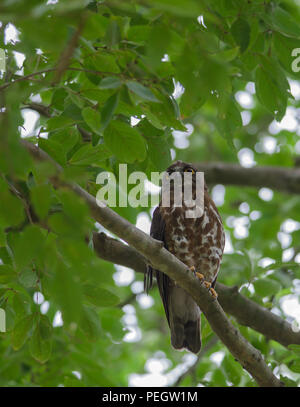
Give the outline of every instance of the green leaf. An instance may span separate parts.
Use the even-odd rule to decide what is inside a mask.
[[[238,55],[239,51],[239,47],[233,47],[235,48],[226,49],[219,52],[216,55],[219,59],[224,61],[229,62],[235,59]]]
[[[15,257],[16,264],[21,267],[26,266],[33,262],[39,261],[43,261],[43,250],[45,242],[45,237],[41,230],[42,229],[35,225],[28,225],[24,230],[24,232],[14,237],[13,246],[12,246]]]
[[[152,138],[147,140],[149,157],[152,162],[156,167],[159,172],[165,170],[171,163],[171,155],[169,145],[163,137],[154,137]]]
[[[298,355],[300,356],[300,345],[294,344],[290,344],[292,345],[288,345],[288,348]]]
[[[102,122],[101,125],[101,131],[103,131],[107,126],[112,119],[115,112],[117,108],[119,101],[119,93],[116,93],[110,97],[106,102],[101,111]]]
[[[229,381],[233,383],[235,387],[236,385],[237,387],[240,382],[242,373],[240,365],[235,361],[231,355],[226,355],[223,360],[222,363],[222,367],[224,367],[224,370]]]
[[[127,81],[126,84],[129,90],[136,94],[144,100],[150,101],[153,102],[160,103],[160,102],[152,92],[151,90],[147,88],[143,85],[137,82],[131,81]]]
[[[16,350],[20,349],[24,344],[26,341],[28,337],[29,332],[31,329],[33,325],[33,315],[30,315],[23,318],[18,321],[17,322],[12,332],[11,340],[13,349]]]
[[[84,306],[83,308],[83,312],[80,324],[81,329],[83,330],[85,334],[89,339],[94,341],[98,339],[100,335],[102,330],[101,327],[100,318],[94,310],[88,307]]]
[[[99,88],[102,89],[115,89],[120,87],[121,85],[122,87],[122,83],[118,77],[104,77],[99,84]]]
[[[80,166],[81,165],[99,165],[100,162],[103,161],[111,156],[111,154],[109,150],[103,145],[102,144],[94,147],[90,144],[86,144],[76,151],[69,161],[70,163],[71,164]]]
[[[255,76],[255,83],[256,93],[259,100],[262,105],[263,105],[273,114],[277,121],[282,120],[286,110],[287,105],[288,91],[285,77],[277,66],[271,63],[268,59],[264,58],[264,62],[268,62],[267,67],[270,69],[266,69],[266,66],[262,64],[257,68]]]
[[[111,340],[116,341],[121,341],[124,336],[126,332],[123,327],[121,320],[124,314],[122,310],[117,308],[105,308],[101,310],[100,309],[99,313],[101,320],[102,329]]]
[[[66,163],[66,156],[65,152],[61,149],[61,145],[57,142],[53,140],[49,139],[39,138],[38,144],[40,148],[50,155],[53,159],[55,161],[63,167]]]
[[[108,290],[100,287],[96,287],[91,285],[85,285],[84,288],[84,292],[85,296],[91,304],[95,305],[99,307],[108,307],[116,305],[121,301],[118,297]]]
[[[17,274],[14,269],[10,265],[4,264],[5,265],[0,265],[0,284],[3,284],[10,283],[16,280],[17,276]]]
[[[241,53],[245,52],[245,51],[248,47],[250,41],[251,29],[247,21],[242,18],[238,18],[232,25],[231,28],[231,32],[236,44],[240,46]]]
[[[119,26],[117,21],[115,20],[111,20],[108,25],[106,33],[106,43],[109,48],[115,48],[119,43],[121,39],[120,27]]]
[[[100,132],[101,122],[100,113],[96,110],[90,107],[87,107],[82,110],[82,115],[85,121],[88,125],[95,133],[99,133]]]
[[[170,27],[166,27],[161,25],[154,25],[150,33],[149,38],[147,42],[147,63],[154,68],[158,68],[159,65],[161,65],[161,61],[164,55],[168,53],[168,46],[171,39]]]
[[[170,145],[168,144],[166,133],[158,130],[149,124],[148,120],[143,119],[139,122],[138,127],[146,140],[147,140],[148,150],[148,155],[151,161],[159,172],[163,171],[170,165],[171,161]]]
[[[143,112],[146,116],[150,123],[154,126],[160,129],[165,129],[167,126],[180,131],[186,131],[185,126],[181,123],[180,118],[180,113],[178,110],[178,105],[173,102],[171,98],[167,97],[156,92],[156,96],[161,102],[160,104],[156,103],[148,103],[147,106],[143,106]]]
[[[58,264],[55,271],[55,275],[54,280],[52,286],[52,294],[56,301],[62,312],[62,316],[64,323],[68,323],[77,322],[80,320],[82,310],[81,297],[81,291],[80,287],[79,282],[75,280],[74,275],[69,269],[65,267],[61,264]]]
[[[46,184],[42,184],[44,185],[38,185],[34,186],[31,190],[31,198],[36,214],[42,219],[44,219],[47,215],[50,208],[51,204],[52,189],[50,185]]]
[[[59,115],[61,116],[56,116],[51,118],[47,121],[47,125],[46,127],[47,131],[51,131],[59,129],[63,129],[73,124],[74,122],[75,121],[71,118],[63,114]]]
[[[0,247],[5,246],[6,246],[6,234],[3,229],[0,228]]]
[[[30,312],[30,306],[31,300],[28,294],[26,296],[25,294],[20,292],[16,292],[13,298],[13,308],[15,312],[17,317],[23,317]]]
[[[43,315],[40,315],[35,327],[33,334],[30,341],[30,350],[31,354],[35,359],[41,363],[44,363],[50,358],[52,349],[52,326],[47,316]]]
[[[0,193],[1,197],[0,202],[0,225],[4,228],[8,226],[16,226],[23,222],[25,216],[24,207],[21,200],[19,199],[8,190],[7,185],[3,179],[0,179]]]
[[[242,120],[240,112],[237,104],[233,98],[226,94],[225,94],[220,97],[219,104],[219,109],[218,114],[219,120],[217,124],[219,129],[224,136],[231,142],[233,137],[232,137],[236,130],[242,127]]]
[[[68,152],[75,146],[78,141],[80,137],[79,133],[77,129],[73,127],[74,128],[70,128],[59,131],[57,131],[53,134],[52,132],[51,136],[51,140],[52,140],[59,143],[60,144],[62,149],[67,153]]]
[[[266,71],[267,71],[282,93],[287,97],[290,95],[290,86],[288,81],[283,71],[275,59],[273,59],[264,55],[260,55],[259,58],[261,65],[264,69]]]
[[[70,99],[77,107],[81,109],[83,108],[85,103],[83,98],[79,96],[70,89],[68,89],[68,94]]]
[[[293,62],[295,58],[292,54],[293,50],[299,48],[299,40],[293,38],[289,38],[280,34],[281,33],[275,32],[277,33],[273,33],[273,41],[277,57],[284,68],[288,72],[290,76],[295,77],[295,79],[298,79],[297,73],[293,72]]]
[[[300,359],[296,360],[289,366],[289,369],[296,373],[300,373]]]
[[[300,27],[298,22],[294,20],[292,15],[280,7],[277,6],[271,14],[265,14],[264,17],[265,21],[275,30],[280,32],[285,35],[298,38],[299,40],[300,34]]]
[[[136,161],[143,161],[146,157],[146,145],[145,141],[138,131],[133,127],[123,122],[115,121],[110,123],[106,130],[105,129],[104,138],[105,144],[118,159],[122,162],[132,163]]]
[[[120,73],[120,69],[117,64],[116,62],[116,58],[113,56],[108,54],[104,54],[101,49],[101,53],[96,53],[91,56],[87,59],[88,64],[91,64],[91,68],[95,68],[98,71],[105,73]]]
[[[269,278],[263,278],[265,279],[261,279],[257,280],[253,283],[255,290],[256,293],[263,298],[271,295],[275,295],[281,288],[281,284],[276,281]]]
[[[21,272],[19,276],[19,280],[22,285],[27,288],[33,287],[36,285],[37,281],[37,276],[36,272],[31,269],[28,268]]]
[[[52,97],[51,101],[51,105],[58,110],[63,111],[64,109],[64,104],[65,100],[68,95],[67,91],[63,88],[58,88],[60,89],[55,90]]]
[[[203,10],[203,6],[198,1],[194,0],[185,0],[184,2],[181,0],[152,0],[151,4],[160,10],[165,11],[180,17],[187,17],[196,18],[200,14],[202,14]]]

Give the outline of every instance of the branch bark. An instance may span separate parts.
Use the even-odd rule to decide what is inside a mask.
[[[279,387],[283,385],[266,364],[260,352],[251,345],[230,322],[218,301],[211,296],[208,291],[195,276],[193,272],[188,269],[187,266],[165,249],[162,243],[152,238],[113,211],[107,207],[98,205],[95,198],[79,186],[73,183],[67,183],[60,180],[59,175],[50,179],[55,187],[70,189],[86,202],[90,208],[93,218],[113,233],[125,241],[143,255],[153,267],[166,274],[175,281],[188,292],[197,303],[207,319],[212,329],[217,335],[239,363],[245,368],[256,381],[259,386],[270,387]],[[48,154],[39,152],[39,148],[28,142],[23,139],[22,144],[35,156],[44,157]]]
[[[196,163],[195,164],[199,171],[203,171],[205,174],[205,179],[208,184],[219,184],[255,187],[257,188],[266,187],[286,193],[296,194],[300,194],[300,168],[293,168],[269,166],[261,166],[250,168],[246,168],[236,164],[220,162]],[[50,108],[40,104],[32,103],[26,106],[26,107],[36,111],[46,117],[51,117]],[[91,139],[91,135],[79,126],[77,127],[83,137],[87,141]]]
[[[282,192],[296,194],[300,194],[300,168],[290,168],[270,166],[246,168],[236,164],[217,162],[210,162],[208,163],[197,163],[196,166],[199,171],[205,172],[205,179],[208,184],[214,184],[218,183],[228,185],[248,186],[260,188],[263,187],[268,187]]]
[[[216,290],[218,293],[218,300],[225,312],[235,317],[238,323],[250,327],[268,338],[276,341],[284,346],[292,344],[300,344],[300,333],[292,330],[291,325],[283,319],[251,300],[240,294],[237,287],[228,287],[218,282],[216,284]],[[100,258],[105,260],[134,269],[136,272],[143,273],[146,271],[147,261],[141,254],[131,247],[124,244],[116,239],[109,237],[104,233],[100,233],[94,232],[93,239],[94,249]]]

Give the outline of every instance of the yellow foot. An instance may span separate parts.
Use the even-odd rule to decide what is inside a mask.
[[[210,292],[214,299],[215,297],[215,300],[218,296],[217,292],[213,289],[215,288],[210,287],[209,292],[210,290]]]
[[[205,284],[206,288],[210,289],[211,287],[211,283],[207,281],[204,281],[204,286]]]
[[[204,275],[200,273],[196,272],[196,270],[195,266],[191,266],[189,269],[196,275],[194,276],[197,276],[201,281],[204,280]]]
[[[195,273],[197,277],[201,280],[204,280],[204,275],[200,273],[197,272]]]
[[[205,281],[203,282],[205,286],[209,291],[212,296],[212,297],[216,299],[218,296],[217,292],[215,291],[213,287],[210,286],[213,284],[209,283],[211,282]]]

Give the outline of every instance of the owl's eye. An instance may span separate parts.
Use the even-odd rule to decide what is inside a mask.
[[[185,169],[184,172],[192,172],[190,173],[195,174],[195,170],[192,168],[189,167]]]

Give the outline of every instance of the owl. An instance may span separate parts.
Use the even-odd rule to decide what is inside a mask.
[[[184,203],[180,206],[177,205],[176,197],[177,191],[172,182],[169,187],[170,197],[168,206],[163,205],[161,201],[154,211],[151,225],[150,236],[163,242],[166,249],[188,266],[210,291],[213,296],[217,296],[214,289],[222,258],[225,242],[224,230],[221,218],[204,182],[204,203],[200,217],[187,217],[187,210],[191,208]],[[146,292],[151,287],[153,270],[155,272],[157,283],[171,334],[171,343],[174,348],[179,350],[186,349],[196,354],[201,350],[201,311],[199,307],[190,295],[165,274],[148,266],[145,278],[145,286]],[[190,164],[180,161],[176,161],[166,171],[169,177],[175,172],[184,180],[184,172],[191,173],[192,185],[192,196],[195,200],[198,186],[196,181],[197,169]],[[185,187],[182,181],[182,189]]]

